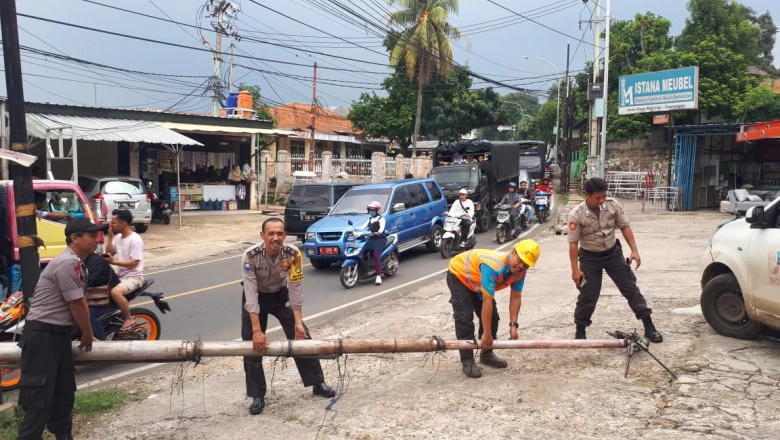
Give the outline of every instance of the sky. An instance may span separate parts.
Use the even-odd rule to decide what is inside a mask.
[[[207,113],[211,107],[211,92],[205,86],[214,69],[213,60],[199,33],[215,46],[215,32],[188,27],[195,26],[211,29],[212,18],[197,16],[209,0],[16,0],[18,13],[169,43],[163,44],[136,40],[18,16],[20,45],[36,51],[22,50],[25,101],[121,108],[157,108]],[[382,15],[392,8],[383,0],[231,0],[240,9],[232,22],[240,40],[235,42],[233,82],[260,85],[265,103],[311,102],[313,63],[318,62],[317,98],[320,105],[328,107],[348,106],[364,92],[380,92],[381,82],[390,72],[378,25],[385,25]],[[571,70],[575,72],[594,59],[593,31],[587,21],[595,19],[595,0],[584,3],[580,0],[460,0],[460,12],[450,16],[450,22],[462,30],[466,37],[453,43],[454,60],[485,77],[535,91],[547,90],[565,70],[567,41],[571,43]],[[631,19],[635,14],[650,11],[672,21],[671,35],[680,34],[688,14],[683,0],[613,0],[611,17],[615,20]],[[769,11],[780,25],[780,0],[741,0],[759,13]],[[136,15],[132,11],[182,23],[178,24]],[[775,66],[780,64],[780,43],[774,48]],[[605,17],[607,0],[600,0],[599,11]],[[492,86],[475,78],[473,88]],[[223,51],[229,52],[230,39],[223,38]],[[88,65],[72,61],[72,57],[101,65]],[[513,90],[492,85],[501,95]],[[225,56],[222,72],[226,77],[229,57]],[[340,5],[365,18],[348,15]],[[527,21],[500,6],[532,19]],[[7,94],[3,81],[0,94]],[[103,66],[125,69],[119,72]]]

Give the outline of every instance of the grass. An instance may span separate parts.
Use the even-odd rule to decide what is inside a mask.
[[[119,409],[128,402],[142,400],[146,397],[146,393],[138,392],[131,394],[121,388],[109,388],[76,394],[73,413],[74,425],[74,431],[78,430],[79,425],[101,414],[112,412]],[[17,438],[19,428],[24,416],[24,410],[20,407],[16,407],[14,417],[0,417],[0,440],[12,440]],[[43,438],[48,440],[55,438],[45,431]]]
[[[568,204],[569,200],[569,194],[563,194],[562,199],[563,197],[563,206],[566,206]]]

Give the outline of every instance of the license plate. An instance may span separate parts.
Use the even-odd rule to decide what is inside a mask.
[[[539,197],[541,198],[537,198],[537,203],[540,204],[546,205],[548,202],[547,198],[543,198]]]
[[[129,202],[118,202],[117,205],[118,209],[135,209],[135,203]]]
[[[319,250],[320,255],[338,255],[340,252],[338,247],[320,247]]]

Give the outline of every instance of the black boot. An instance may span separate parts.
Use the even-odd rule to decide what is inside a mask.
[[[487,365],[496,368],[502,369],[508,367],[507,361],[497,356],[492,350],[487,351],[483,351],[480,355],[479,363]]]
[[[323,383],[313,386],[313,394],[316,395],[328,398],[332,398],[336,395],[335,391],[323,382]]]
[[[482,376],[481,370],[475,363],[473,358],[469,358],[461,361],[462,365],[462,370],[465,375],[470,378],[478,378]]]
[[[663,336],[655,327],[650,316],[646,316],[648,317],[642,318],[643,325],[644,323],[645,335],[649,341],[655,343],[659,343],[663,341]]]
[[[580,325],[576,325],[575,339],[587,339],[586,336],[586,326]]]
[[[264,398],[253,398],[253,401],[249,408],[249,411],[251,415],[256,415],[262,413],[264,409],[265,405],[265,403]]]

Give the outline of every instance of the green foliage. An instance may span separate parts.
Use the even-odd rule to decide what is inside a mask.
[[[251,85],[243,83],[239,83],[238,90],[243,91],[247,91],[251,93],[253,97],[253,103],[256,113],[255,118],[260,120],[273,121],[275,126],[276,123],[269,109],[270,108],[261,102],[261,88],[257,85]]]
[[[780,119],[780,94],[775,93],[765,84],[761,84],[748,90],[745,94],[744,98],[737,106],[738,117],[741,122],[756,122]]]
[[[515,92],[500,97],[500,105],[498,111],[498,120],[485,127],[480,128],[477,132],[477,137],[481,139],[498,140],[514,140],[527,139],[532,136],[534,116],[540,108],[539,101],[537,97],[525,93]],[[498,125],[516,125],[516,131],[498,131]]]
[[[760,54],[758,37],[760,29],[758,24],[754,23],[756,18],[753,10],[735,1],[727,0],[689,0],[688,5],[690,17],[686,19],[686,24],[677,40],[677,50],[695,52],[695,48],[701,41],[708,40],[713,41],[716,45],[733,52],[741,54],[750,65],[758,64]]]
[[[500,118],[500,96],[491,89],[471,90],[472,80],[462,69],[458,69],[447,75],[434,74],[427,85],[423,88],[423,100],[425,104],[421,113],[421,132],[444,139],[455,139],[475,128],[493,124]],[[385,137],[398,140],[404,148],[408,146],[413,134],[418,82],[410,77],[400,68],[382,82],[388,93],[387,97],[364,93],[351,107],[347,117],[352,123],[354,128],[362,130],[370,137]]]

